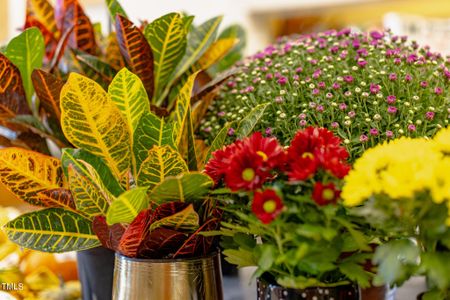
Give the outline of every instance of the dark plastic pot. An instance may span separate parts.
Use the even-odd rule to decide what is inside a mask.
[[[114,267],[115,255],[114,251],[101,247],[99,247],[83,251],[77,252],[78,270],[79,277],[82,287],[82,300],[112,300],[112,291]]]
[[[257,283],[257,299],[260,300],[360,300],[360,292],[358,286],[354,285],[346,285],[334,287],[314,287],[303,289],[295,289],[282,287],[265,278],[258,278]]]

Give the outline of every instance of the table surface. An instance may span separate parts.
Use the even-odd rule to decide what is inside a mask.
[[[240,276],[226,276],[223,278],[224,290],[224,300],[256,300],[256,290],[255,283],[248,284],[248,277],[245,276],[249,274],[242,274],[242,272]],[[421,277],[414,277],[407,282],[400,288],[397,291],[395,299],[398,300],[414,300],[418,294],[425,290],[425,280]]]

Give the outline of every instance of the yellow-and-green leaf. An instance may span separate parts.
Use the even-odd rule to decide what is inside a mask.
[[[29,2],[31,5],[32,11],[37,20],[43,25],[44,25],[47,30],[53,34],[56,39],[60,38],[59,37],[59,31],[57,27],[56,20],[53,7],[48,0],[32,0]]]
[[[182,138],[182,134],[185,127],[188,111],[189,113],[190,102],[193,88],[195,81],[196,75],[197,77],[198,72],[190,75],[188,79],[184,85],[179,92],[176,98],[176,108],[174,112],[174,121],[176,140],[176,145],[180,144]]]
[[[100,242],[92,229],[92,225],[91,221],[76,213],[60,208],[50,208],[25,214],[11,221],[4,226],[4,230],[11,241],[25,248],[47,252],[63,252],[84,250],[100,246]]]
[[[129,141],[130,137],[129,127],[125,118],[106,92],[95,82],[81,75],[75,73],[71,73],[67,82],[61,92],[62,129],[67,139],[75,146],[89,152],[102,158],[110,168],[116,177],[120,178],[129,170],[131,158]]]
[[[96,185],[90,180],[79,172],[71,165],[70,165],[68,169],[68,177],[69,185],[72,195],[74,199],[77,210],[84,215],[88,216],[90,218],[101,215],[106,215],[109,205],[108,200],[105,196],[103,191]]]
[[[252,109],[247,116],[242,119],[239,123],[236,133],[237,138],[241,139],[246,137],[251,133],[253,129],[262,117],[265,111],[269,104],[268,103],[265,103],[258,105]]]
[[[160,118],[152,113],[145,113],[141,118],[134,134],[133,152],[135,159],[136,169],[139,170],[143,161],[148,157],[150,148],[151,150],[153,146],[160,146],[167,145],[175,149],[177,149],[175,145],[173,130],[173,123],[165,123],[164,119]]]
[[[131,134],[130,137],[132,137],[138,125],[141,116],[146,113],[150,113],[150,103],[145,89],[139,77],[124,67],[114,78],[109,87],[108,92],[112,100],[117,106],[126,120]]]
[[[114,201],[114,197],[109,190],[108,190],[103,182],[103,180],[100,176],[96,169],[91,165],[85,161],[81,160],[77,161],[84,166],[86,171],[87,171],[88,176],[87,176],[90,181],[97,187],[98,187],[99,191],[104,197],[106,199],[108,203],[112,203]]]
[[[182,14],[177,13],[170,13],[159,18],[146,26],[144,34],[152,49],[154,57],[154,71],[155,83],[154,98],[158,98],[162,90],[169,80],[171,75],[186,52],[187,38],[187,31],[184,26]]]
[[[214,42],[204,54],[200,58],[195,65],[195,70],[206,70],[214,64],[223,58],[237,43],[239,39],[233,38],[223,38],[225,39],[220,39]]]
[[[221,16],[210,19],[198,27],[191,26],[191,30],[188,35],[188,41],[186,53],[179,65],[177,67],[173,78],[177,78],[191,67],[207,50],[215,40],[216,38],[219,26],[222,20]]]
[[[111,16],[113,23],[115,20],[115,16],[118,14],[123,15],[121,16],[127,17],[127,15],[125,11],[122,7],[120,3],[116,0],[106,0],[106,3]]]
[[[155,186],[160,183],[166,178],[170,176],[175,176],[187,171],[188,169],[185,162],[178,152],[169,146],[165,145],[166,146],[155,146],[149,151],[147,159],[143,161],[138,175],[137,182],[138,186],[147,187],[151,190]]]
[[[150,231],[160,227],[167,227],[176,230],[182,230],[195,231],[199,226],[199,216],[195,210],[192,204],[190,204],[181,211],[152,223],[150,227]]]
[[[5,148],[0,150],[0,182],[9,190],[19,198],[31,204],[39,206],[46,206],[40,201],[38,193],[45,190],[64,187],[64,180],[61,165],[58,159],[35,152],[18,148]]]
[[[28,102],[30,107],[33,107],[32,97],[34,92],[34,89],[31,78],[32,71],[41,67],[42,65],[45,49],[44,39],[42,34],[37,28],[34,27],[27,29],[10,41],[6,49],[5,54],[8,58],[20,71],[26,94]]]
[[[144,209],[148,207],[149,203],[147,195],[147,187],[140,187],[125,192],[116,199],[111,205],[107,213],[106,218],[108,224],[111,225],[118,223],[131,223],[140,212]]]
[[[212,179],[208,176],[201,173],[193,172],[191,173],[185,173],[175,177],[169,177],[155,187],[150,194],[150,198],[157,203],[163,203],[173,201],[187,202],[197,200],[205,196],[213,185]]]

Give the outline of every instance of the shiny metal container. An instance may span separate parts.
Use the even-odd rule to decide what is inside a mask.
[[[113,300],[223,300],[222,280],[221,273],[220,257],[217,252],[211,255],[199,258],[187,259],[135,259],[116,254],[113,287]]]

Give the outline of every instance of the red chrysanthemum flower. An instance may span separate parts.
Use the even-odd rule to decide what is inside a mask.
[[[260,132],[256,132],[250,138],[243,140],[242,145],[243,151],[246,151],[255,153],[261,157],[263,162],[263,166],[270,169],[276,168],[280,168],[283,166],[285,159],[285,153],[283,148],[279,144],[276,138],[270,137],[263,137]]]
[[[337,189],[333,183],[325,184],[320,183],[322,182],[317,182],[314,187],[314,189],[312,195],[313,200],[320,206],[322,206],[330,204],[335,204],[340,196],[341,192]]]
[[[348,173],[349,167],[345,161],[349,156],[347,151],[344,147],[340,146],[341,140],[330,131],[324,128],[309,127],[304,130],[299,131],[295,136],[287,152],[288,168],[288,174],[289,180],[294,181],[304,180],[314,175],[318,168],[322,168],[330,172],[336,177],[341,178]]]
[[[235,154],[241,143],[242,142],[238,141],[237,142],[218,150],[212,153],[212,157],[205,166],[204,171],[207,175],[211,177],[216,185],[220,182],[220,181],[225,175],[229,167],[232,156]]]
[[[262,192],[255,192],[252,204],[252,211],[256,216],[262,223],[267,224],[271,223],[281,212],[283,208],[283,204],[281,199],[273,189],[267,189]]]
[[[230,160],[225,176],[225,180],[226,184],[231,190],[235,191],[244,189],[245,190],[253,190],[261,187],[270,176],[270,174],[263,166],[263,158],[259,155],[255,153],[247,151],[243,148],[236,152]]]

